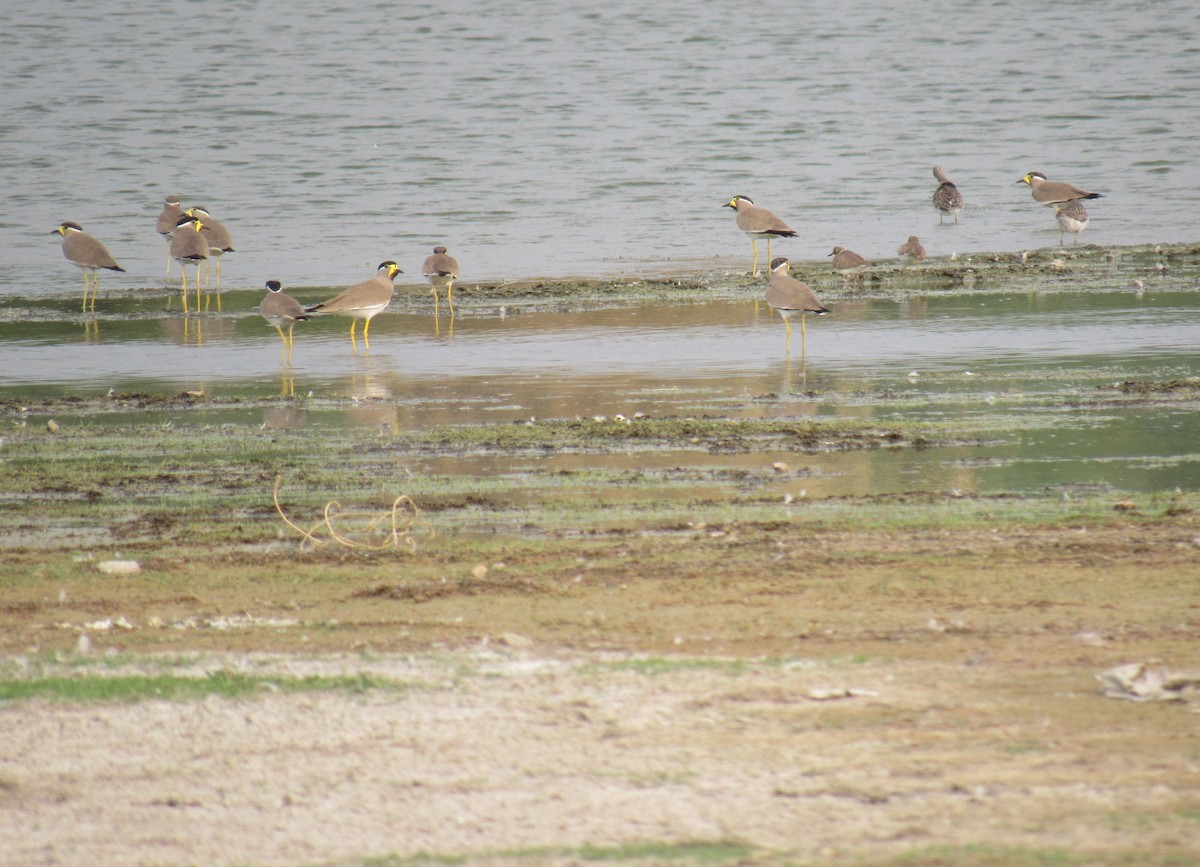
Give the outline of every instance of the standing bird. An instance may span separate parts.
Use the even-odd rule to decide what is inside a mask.
[[[1032,198],[1039,204],[1050,207],[1076,200],[1089,200],[1103,197],[1102,194],[1085,191],[1067,182],[1048,181],[1043,173],[1036,171],[1027,174],[1014,183],[1026,183],[1031,189]]]
[[[368,332],[371,319],[387,307],[393,297],[395,276],[402,272],[395,262],[388,260],[379,264],[375,278],[354,285],[328,301],[305,309],[305,313],[333,313],[347,315],[352,318],[350,334],[356,352],[355,327],[358,319],[364,319],[363,338],[369,352]]]
[[[211,217],[210,213],[204,206],[196,205],[186,211],[188,215],[196,217],[202,222],[202,233],[209,244],[209,263],[206,263],[206,287],[209,279],[208,266],[212,259],[216,259],[216,291],[220,289],[221,264],[224,253],[231,252],[236,252],[233,247],[230,233],[224,225]],[[220,297],[218,293],[218,310],[220,310]]]
[[[170,242],[179,219],[184,213],[178,196],[168,195],[164,200],[164,206],[157,219],[156,230],[164,239],[167,251],[166,264],[166,277],[169,278],[172,258],[170,252]]]
[[[738,195],[722,206],[734,209],[737,214],[736,224],[752,241],[753,256],[752,275],[759,277],[757,244],[757,240],[763,238],[767,239],[767,259],[771,261],[771,242],[774,237],[794,237],[797,233],[789,228],[782,220],[769,210],[755,206],[752,200],[746,196]]]
[[[446,246],[438,246],[433,249],[433,254],[426,258],[423,264],[422,273],[431,285],[435,303],[435,317],[438,309],[438,288],[445,288],[452,318],[454,314],[452,294],[454,281],[459,277],[459,266],[456,260],[448,254]]]
[[[198,218],[185,213],[177,221],[175,230],[170,240],[170,256],[181,265],[183,311],[188,313],[186,265],[191,264],[196,265],[196,283],[197,299],[196,312],[200,313],[200,289],[199,272],[201,262],[207,262],[209,254],[209,243],[202,234],[203,225]]]
[[[82,271],[85,283],[83,299],[83,312],[89,310],[88,292],[89,284],[88,271],[92,272],[90,284],[92,291],[90,306],[94,312],[98,283],[97,270],[101,268],[121,272],[125,271],[116,262],[102,242],[84,232],[79,224],[67,220],[50,233],[62,235],[62,250],[66,259]]]
[[[284,353],[290,361],[293,348],[293,329],[296,322],[311,318],[301,304],[291,296],[282,292],[282,284],[276,280],[267,280],[265,286],[269,291],[260,304],[259,313],[268,323],[276,328],[283,343],[282,362]],[[282,328],[287,325],[286,335]]]
[[[765,299],[768,305],[782,316],[787,330],[787,349],[790,353],[791,328],[789,320],[791,316],[799,314],[801,318],[802,338],[802,355],[806,350],[806,337],[805,314],[810,313],[825,315],[830,311],[822,305],[810,287],[805,283],[789,275],[790,263],[788,259],[781,257],[773,260],[770,264],[771,269]]]
[[[1056,220],[1060,228],[1060,247],[1064,242],[1064,232],[1071,232],[1074,236],[1073,244],[1077,244],[1079,233],[1085,229],[1089,222],[1089,215],[1079,200],[1072,200],[1064,204],[1055,204]]]
[[[906,243],[900,246],[897,250],[897,254],[902,257],[906,264],[911,265],[915,268],[919,267],[927,258],[926,252],[918,237],[914,235],[910,235]]]
[[[845,286],[853,278],[859,278],[864,271],[872,264],[855,252],[839,246],[835,246],[829,255],[833,257],[831,263],[834,270],[843,276]]]
[[[939,224],[942,224],[946,215],[952,215],[956,224],[958,223],[958,214],[964,208],[964,198],[954,183],[948,180],[940,166],[934,166],[933,173],[939,184],[933,195],[933,205],[939,212]]]

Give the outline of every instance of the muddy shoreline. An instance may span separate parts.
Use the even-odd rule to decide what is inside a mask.
[[[388,400],[167,392],[40,395],[33,389],[0,400],[0,691],[0,852],[13,863],[398,864],[574,864],[596,859],[629,864],[1190,864],[1200,860],[1200,749],[1195,700],[1124,702],[1102,695],[1097,674],[1135,661],[1177,670],[1199,669],[1200,493],[1082,484],[982,493],[950,485],[861,496],[838,489],[829,456],[867,456],[882,475],[915,455],[951,452],[986,461],[992,417],[906,418],[830,413],[810,418],[744,418],[735,413],[529,419],[417,428],[278,423],[276,410],[339,414],[388,405]],[[800,270],[832,297],[891,297],[912,292],[1195,290],[1200,246],[1105,250],[1088,246],[934,263],[918,274],[884,266],[860,288],[843,288],[815,263]],[[497,303],[528,310],[753,297],[764,281],[713,270],[701,275],[460,288],[463,315],[493,316]],[[1051,391],[1044,401],[1075,413],[1191,409],[1200,401],[1196,377],[1124,376],[1096,388]],[[144,295],[101,300],[102,315],[133,315]],[[750,407],[795,400],[799,393],[744,395]],[[427,305],[428,293],[400,294],[397,307]],[[885,405],[896,397],[873,393],[855,399]],[[1013,397],[1013,413],[1028,412],[1033,399]]]

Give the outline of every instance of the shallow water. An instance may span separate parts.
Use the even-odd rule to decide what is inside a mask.
[[[224,264],[226,286],[257,287],[273,276],[290,287],[344,285],[370,276],[379,260],[394,257],[411,277],[434,244],[444,243],[459,257],[466,280],[687,269],[716,261],[748,266],[750,247],[721,203],[741,193],[780,213],[800,234],[775,249],[798,260],[820,259],[837,243],[874,258],[889,257],[911,232],[922,236],[931,254],[1051,246],[1059,240],[1052,215],[1013,182],[1032,169],[1102,192],[1083,238],[1101,245],[1192,240],[1200,217],[1200,175],[1193,144],[1200,136],[1200,7],[1186,0],[1153,4],[935,3],[914,16],[911,5],[849,0],[834,15],[810,3],[639,3],[615,0],[602,8],[480,0],[388,6],[265,2],[132,5],[99,0],[0,11],[0,49],[5,59],[0,158],[6,197],[0,220],[0,286],[24,296],[54,295],[79,281],[49,233],[61,220],[73,219],[105,241],[129,273],[104,275],[113,287],[156,285],[163,280],[164,249],[152,226],[165,193],[206,206],[232,229],[237,250]],[[941,163],[968,199],[959,225],[940,226],[931,205],[933,163]]]
[[[1044,376],[1043,370],[1075,365],[1118,367],[1128,375],[1163,364],[1187,369],[1196,359],[1200,314],[1195,292],[1018,294],[915,296],[901,301],[871,299],[830,302],[832,316],[808,317],[806,342],[796,322],[790,348],[782,322],[763,303],[728,301],[701,303],[652,303],[608,309],[564,312],[469,313],[453,319],[412,312],[385,313],[373,322],[369,353],[360,333],[352,344],[344,317],[317,319],[297,324],[290,373],[306,388],[353,398],[393,393],[413,387],[487,380],[567,383],[606,380],[626,383],[613,391],[627,401],[641,379],[655,388],[684,388],[694,380],[717,392],[858,388],[928,375]],[[0,392],[58,385],[76,389],[198,389],[251,391],[279,369],[281,343],[259,315],[240,313],[242,298],[226,299],[239,313],[185,317],[170,314],[0,321],[0,342],[7,364],[0,372]],[[802,370],[805,382],[775,383],[777,373]],[[469,398],[474,388],[454,388]]]
[[[781,496],[866,494],[905,490],[1021,491],[1098,486],[1133,491],[1200,490],[1199,408],[1193,390],[1180,399],[1136,400],[1118,387],[1127,380],[1158,383],[1194,376],[1200,365],[1200,308],[1195,291],[1130,293],[982,294],[832,302],[833,316],[810,318],[804,353],[798,326],[788,354],[783,324],[755,302],[659,303],[586,311],[463,315],[451,323],[424,313],[390,313],[375,320],[370,353],[352,348],[344,319],[314,320],[298,326],[292,365],[279,364],[280,342],[257,315],[103,317],[89,322],[69,316],[0,324],[0,351],[9,363],[0,373],[0,397],[203,391],[214,407],[145,414],[142,424],[254,425],[314,433],[347,426],[380,432],[543,418],[602,418],[717,414],[737,418],[872,419],[945,425],[949,438],[966,437],[966,443],[933,448],[805,455],[756,453],[704,456],[703,464],[743,469],[798,462],[805,472],[776,482]],[[485,473],[586,466],[666,468],[696,464],[696,454],[667,453],[656,456],[487,456],[454,461],[454,472]],[[302,399],[238,406],[227,401],[282,396]],[[445,460],[420,460],[425,472],[448,472]]]

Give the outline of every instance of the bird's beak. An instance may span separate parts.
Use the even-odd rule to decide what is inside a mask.
[[[726,207],[735,208],[735,204],[731,201],[723,204],[722,207]]]
[[[1029,180],[1028,176],[1019,179],[1014,183],[1019,184],[1025,183],[1026,185],[1029,181]]]

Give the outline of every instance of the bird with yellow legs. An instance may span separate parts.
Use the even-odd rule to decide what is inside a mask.
[[[279,363],[290,363],[294,346],[293,330],[296,322],[309,319],[310,316],[299,302],[291,296],[283,292],[281,283],[276,280],[269,280],[264,284],[268,292],[260,304],[259,314],[278,331],[283,345]]]
[[[355,336],[356,324],[359,319],[365,320],[362,333],[366,351],[370,350],[368,333],[371,320],[390,304],[395,290],[394,277],[403,272],[394,261],[388,260],[379,264],[375,278],[351,286],[328,301],[305,308],[305,314],[337,314],[351,317],[350,337],[356,353],[357,343]]]
[[[50,233],[61,235],[63,253],[66,259],[82,271],[85,283],[83,299],[83,310],[85,314],[90,308],[94,313],[98,282],[97,269],[104,269],[123,272],[123,268],[119,266],[102,242],[83,231],[82,227],[74,222],[66,221]],[[91,297],[89,302],[89,285],[91,289]],[[87,274],[91,272],[91,282]]]

